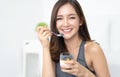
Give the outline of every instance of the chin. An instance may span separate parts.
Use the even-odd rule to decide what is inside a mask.
[[[67,40],[71,39],[70,35],[68,38],[68,36],[64,36],[64,39]]]

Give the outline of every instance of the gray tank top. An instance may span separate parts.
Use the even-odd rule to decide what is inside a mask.
[[[87,65],[85,60],[84,51],[84,46],[86,42],[87,41],[82,41],[81,46],[80,44],[79,54],[78,52],[77,62],[78,62],[89,70],[94,74],[95,74],[95,72],[90,70]],[[60,65],[59,61],[57,64],[56,62],[56,77],[77,77],[75,76],[61,71]]]

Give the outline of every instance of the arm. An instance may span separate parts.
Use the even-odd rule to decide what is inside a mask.
[[[69,65],[62,66],[61,69],[64,73],[65,72],[69,73],[78,77],[96,77],[94,74],[85,67],[78,62],[74,60],[70,60],[72,61],[67,61],[63,63],[67,64]],[[70,68],[69,69],[69,70],[66,69]]]
[[[42,73],[42,77],[55,77],[55,65],[52,61],[50,53],[49,46],[50,44],[48,43],[50,43],[48,39],[51,35],[51,33],[47,27],[37,27],[37,30],[38,36],[43,48],[43,64]]]
[[[44,48],[43,51],[43,68],[42,77],[55,77],[55,64],[56,63],[52,62],[49,50],[48,48]]]
[[[88,53],[85,55],[89,55],[85,58],[89,59],[87,60],[89,64],[89,60],[90,62],[91,66],[94,71],[95,71],[96,75],[96,76],[91,72],[80,64],[79,67],[81,70],[82,71],[83,71],[85,77],[110,77],[109,69],[108,68],[106,59],[104,54],[99,44],[92,42],[88,44],[86,53]]]
[[[95,76],[100,77],[110,77],[110,76],[106,60],[105,56],[102,50],[98,44],[94,43],[91,43],[87,45],[86,50],[86,54],[87,52],[86,56],[88,63],[89,66],[93,66],[91,68],[96,72],[96,76],[90,71],[88,69],[77,62],[73,60],[71,61],[66,62],[66,64],[70,64],[67,66],[62,67],[62,71],[65,72],[75,75],[78,77],[82,77],[80,76],[85,77],[97,77]],[[73,68],[70,70],[66,70],[66,68]]]
[[[93,67],[96,73],[97,77],[110,77],[109,69],[108,68],[106,59],[104,54],[101,48],[98,44],[95,44],[91,50],[93,51],[91,51],[92,53],[92,61]]]

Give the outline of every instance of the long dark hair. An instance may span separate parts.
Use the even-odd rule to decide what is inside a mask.
[[[56,33],[59,33],[56,27],[56,21],[57,13],[60,7],[68,3],[72,5],[74,8],[79,17],[82,21],[82,26],[79,27],[79,32],[78,30],[79,38],[80,36],[83,40],[87,41],[91,41],[91,40],[87,27],[86,21],[81,7],[77,0],[58,0],[54,6],[52,11],[51,20],[50,26],[51,30],[52,31]],[[64,42],[64,41],[63,37],[59,38],[53,35],[51,36],[50,45],[50,49],[52,60],[54,60],[56,62],[60,61],[59,60],[59,56],[61,52],[65,52],[68,51]]]

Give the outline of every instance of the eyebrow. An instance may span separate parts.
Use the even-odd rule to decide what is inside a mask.
[[[71,16],[76,15],[78,14],[70,14],[67,16]],[[60,17],[64,15],[62,15],[57,15],[57,17]]]

